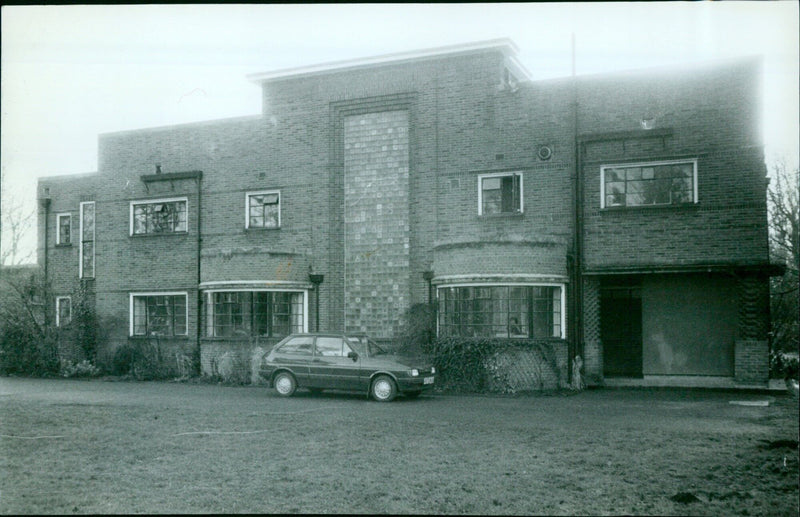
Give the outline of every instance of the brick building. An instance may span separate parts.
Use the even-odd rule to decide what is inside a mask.
[[[257,116],[100,135],[97,173],[40,179],[39,262],[45,264],[57,298],[52,311],[62,311],[80,282],[89,287],[101,325],[100,361],[110,362],[118,347],[156,334],[168,360],[199,353],[205,374],[233,368],[290,331],[324,330],[364,331],[379,339],[391,339],[411,305],[436,302],[439,336],[483,336],[546,341],[558,358],[555,372],[563,385],[575,356],[582,357],[587,381],[598,384],[618,377],[668,385],[689,378],[712,384],[763,384],[768,376],[768,258],[765,166],[760,131],[761,61],[744,59],[679,70],[647,70],[533,82],[516,57],[517,49],[508,39],[253,75],[248,78],[263,89],[263,112]]]

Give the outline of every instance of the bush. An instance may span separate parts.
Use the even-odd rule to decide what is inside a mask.
[[[513,340],[498,338],[470,338],[448,337],[435,340],[431,353],[438,376],[437,385],[447,390],[462,392],[489,392],[516,393],[520,391],[544,389],[549,386],[556,389],[562,386],[562,368],[567,365],[559,365],[556,347],[564,343],[559,340],[535,339]]]
[[[100,375],[101,371],[88,360],[84,360],[78,363],[74,363],[68,360],[62,362],[61,369],[61,377],[95,377]]]
[[[398,351],[409,353],[429,352],[436,337],[436,307],[432,304],[426,304],[420,303],[412,306],[406,311],[403,317],[403,324],[394,341],[394,345]]]
[[[780,379],[793,379],[798,380],[800,373],[800,361],[798,353],[774,351],[770,354],[770,377]]]
[[[42,335],[24,321],[12,321],[4,321],[0,327],[0,373],[5,374],[41,376],[57,375],[59,371],[59,360],[57,342],[55,334],[48,332]]]
[[[163,356],[161,342],[157,336],[141,339],[137,339],[128,344],[120,346],[116,351],[112,360],[111,371],[112,375],[130,375],[139,380],[154,380],[172,377],[174,372],[166,365]]]

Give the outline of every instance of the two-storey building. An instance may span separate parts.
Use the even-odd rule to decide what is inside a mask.
[[[689,378],[713,384],[767,382],[769,322],[766,186],[760,126],[761,65],[759,59],[742,59],[677,70],[648,70],[534,82],[518,60],[515,45],[507,39],[252,75],[248,78],[263,89],[263,111],[257,116],[100,135],[97,173],[40,180],[39,255],[55,291],[54,315],[62,311],[81,282],[90,289],[101,326],[101,361],[109,362],[119,346],[157,335],[170,360],[199,353],[204,373],[213,373],[224,356],[246,358],[291,332],[319,329],[366,332],[379,339],[392,339],[412,304],[436,303],[438,335],[549,341],[558,356],[559,379],[568,379],[573,358],[581,356],[589,383],[618,377],[670,384]]]

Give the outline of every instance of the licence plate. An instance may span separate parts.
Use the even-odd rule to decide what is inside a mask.
[[[425,377],[423,381],[424,384],[433,384],[434,382],[434,377]]]

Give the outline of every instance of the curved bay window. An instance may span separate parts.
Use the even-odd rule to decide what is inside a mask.
[[[304,330],[304,292],[252,291],[220,291],[206,293],[206,333],[208,337],[242,337],[246,336],[281,337]]]
[[[438,288],[438,327],[440,336],[519,338],[562,338],[564,329],[564,303],[562,286],[552,285],[497,285],[493,286],[462,286],[442,287]]]

